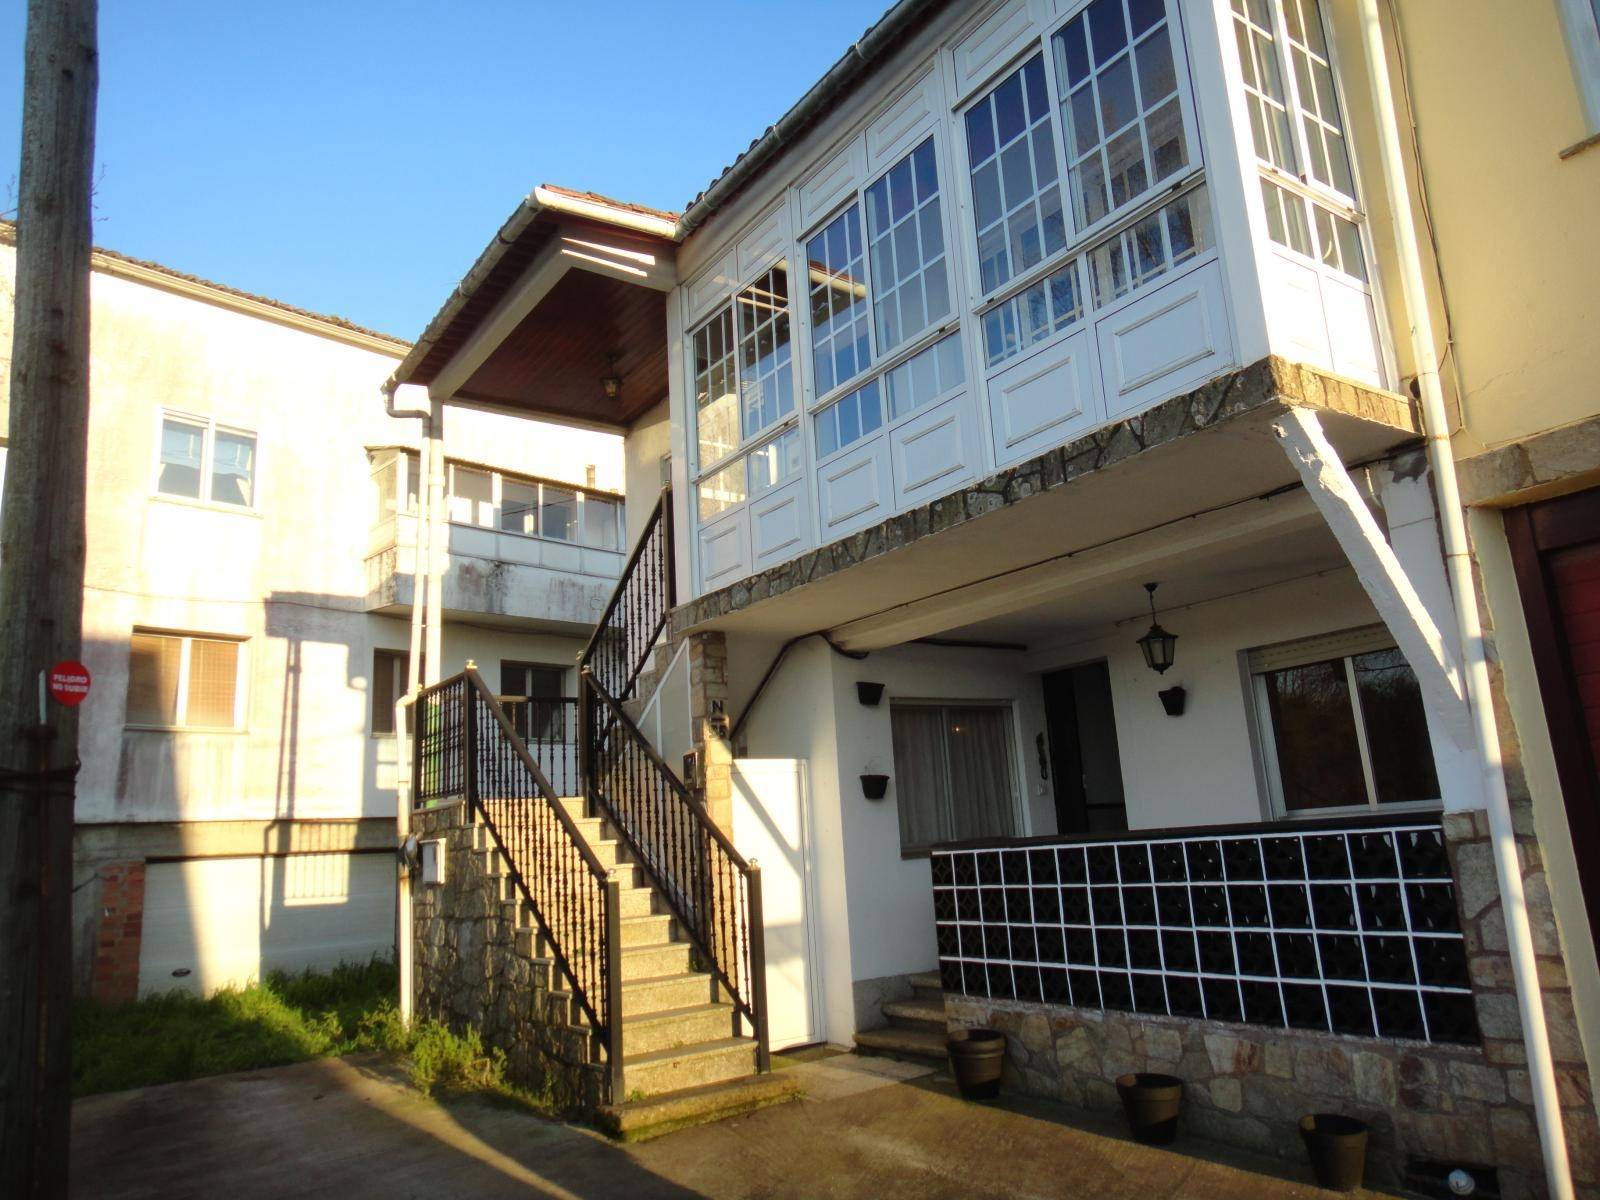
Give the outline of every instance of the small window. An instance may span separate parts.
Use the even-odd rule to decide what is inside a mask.
[[[738,294],[737,307],[740,340],[739,353],[740,390],[744,398],[742,413],[742,436],[748,440],[778,422],[795,408],[791,357],[788,271],[786,262],[781,261],[753,284]]]
[[[950,315],[950,293],[934,145],[931,136],[866,189],[867,225],[878,351],[882,356]]]
[[[177,634],[163,634],[135,631],[131,638],[126,721],[131,726],[236,729],[240,723],[238,676],[241,645],[238,641]]]
[[[853,204],[808,241],[806,250],[809,267],[814,379],[816,395],[820,398],[867,369],[872,360],[865,267],[859,206]]]
[[[893,704],[891,710],[894,766],[893,787],[898,813],[903,858],[925,854],[934,843],[1016,835],[1017,806],[1011,713],[1007,707],[921,704]]]
[[[566,670],[560,667],[507,661],[501,661],[502,697],[509,702],[511,720],[518,734],[527,742],[565,742],[573,740],[569,735],[575,714],[563,700]]]
[[[490,473],[451,464],[449,471],[449,494],[447,504],[449,519],[452,523],[490,528],[495,528],[492,481]]]
[[[737,449],[740,439],[732,309],[725,308],[694,334],[693,341],[698,449],[698,461],[703,467],[718,461]]]
[[[815,422],[817,456],[822,458],[848,446],[876,431],[882,425],[883,419],[880,379],[876,377],[816,415]]]
[[[547,485],[541,485],[540,518],[540,532],[543,537],[558,540],[572,542],[577,540],[577,496],[573,490]]]
[[[1278,810],[1288,814],[1395,804],[1438,803],[1440,793],[1419,685],[1410,667],[1380,626],[1251,652],[1250,659],[1268,781]]]
[[[254,507],[256,439],[252,433],[218,427],[202,419],[168,415],[163,418],[160,440],[157,490],[160,494],[217,503],[237,507]]]
[[[395,731],[395,705],[407,693],[409,685],[410,661],[408,652],[375,648],[371,686],[372,711],[370,716],[373,735],[392,735]],[[408,733],[412,727],[412,711],[407,711]]]
[[[500,527],[503,531],[527,535],[535,534],[538,530],[538,485],[505,478],[502,482],[502,494],[500,516]]]
[[[583,517],[583,543],[588,546],[604,550],[618,550],[620,546],[620,506],[618,502],[585,494],[582,507]]]

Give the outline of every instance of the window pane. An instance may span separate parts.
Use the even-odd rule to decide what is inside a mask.
[[[1302,198],[1289,192],[1277,184],[1263,178],[1261,185],[1269,236],[1275,242],[1309,257],[1312,252],[1310,232],[1305,212],[1305,203]]]
[[[1321,808],[1366,805],[1368,801],[1344,660],[1337,659],[1268,672],[1261,677],[1265,686],[1285,808],[1290,812]]]
[[[771,488],[798,473],[801,465],[801,443],[799,429],[791,429],[749,454],[749,493],[753,496]]]
[[[738,296],[737,304],[740,341],[740,382],[743,395],[742,432],[746,439],[769,427],[793,410],[793,397],[788,269],[786,261],[781,261]]]
[[[158,489],[161,493],[198,499],[201,495],[200,481],[205,431],[204,426],[167,417],[162,426],[160,465]]]
[[[184,724],[188,726],[231,727],[235,725],[235,688],[237,676],[238,644],[234,642],[191,639],[187,708]]]
[[[538,506],[537,485],[502,478],[502,497],[499,526],[501,530],[521,534],[537,534],[537,514]]]
[[[1051,116],[1045,93],[1042,55],[1036,55],[971,108],[965,118],[972,183],[982,291],[988,293],[1065,245],[1066,233],[1058,186]]]
[[[615,550],[619,549],[619,529],[618,514],[619,506],[617,502],[585,494],[583,501],[584,544],[598,549]]]
[[[884,387],[888,397],[891,420],[928,405],[939,398],[963,386],[965,382],[964,364],[959,335],[951,333],[885,374]]]
[[[451,466],[448,504],[449,521],[460,524],[477,525],[488,528],[494,528],[491,479],[488,473]]]
[[[984,339],[986,366],[992,367],[1020,353],[1025,348],[1074,324],[1083,317],[1083,308],[1078,280],[1078,262],[1073,261],[984,315]]]
[[[1332,69],[1322,31],[1321,16],[1317,0],[1284,0],[1298,101],[1310,156],[1310,172],[1318,182],[1347,196],[1354,196],[1353,183],[1334,89]]]
[[[1235,4],[1235,37],[1242,68],[1247,104],[1257,157],[1292,174],[1296,172],[1296,160],[1291,137],[1286,94],[1279,67],[1278,52],[1270,14],[1265,5],[1252,4],[1247,11],[1244,5]]]
[[[131,637],[126,720],[128,724],[168,726],[177,724],[177,689],[180,665],[182,639],[178,637],[140,633],[134,633]]]
[[[419,511],[420,471],[420,460],[418,455],[409,452],[405,455],[406,469],[405,513],[414,515]]]
[[[372,474],[375,504],[375,522],[380,524],[393,519],[396,514],[398,501],[397,494],[399,467],[397,458],[391,455]]]
[[[1153,187],[1182,170],[1190,161],[1177,96],[1177,73],[1165,6],[1145,0],[1134,0],[1131,23],[1124,0],[1096,0],[1051,39],[1062,98],[1060,113],[1068,144],[1073,211],[1080,230],[1137,201]]]
[[[699,516],[703,522],[744,502],[746,498],[745,475],[745,461],[741,459],[728,465],[701,483],[697,488]]]
[[[859,208],[853,205],[807,242],[809,300],[812,317],[813,363],[817,396],[824,395],[865,369],[871,361],[864,260]]]
[[[574,491],[542,484],[542,496],[540,514],[540,534],[547,538],[574,542],[577,537],[577,501]]]
[[[395,703],[406,693],[409,676],[409,653],[383,649],[375,649],[371,685],[371,726],[373,734],[392,734],[394,730]]]
[[[251,435],[218,430],[215,435],[212,466],[211,499],[218,502],[247,506],[253,504],[253,481],[256,440]]]
[[[1198,188],[1174,200],[1144,220],[1093,248],[1088,255],[1092,287],[1096,303],[1102,305],[1147,285],[1210,247],[1209,203],[1205,188]]]
[[[719,460],[736,449],[739,442],[738,409],[734,362],[733,316],[731,308],[726,308],[696,332],[693,339],[699,464],[706,465]]]
[[[847,395],[816,416],[815,423],[818,457],[824,457],[855,442],[878,429],[883,419],[879,379],[874,379]]]
[[[1353,656],[1352,661],[1379,803],[1436,800],[1441,796],[1419,686],[1413,672],[1398,649],[1389,649]]]
[[[944,711],[936,707],[891,705],[891,726],[894,764],[893,793],[898,813],[902,853],[925,850],[936,842],[950,840],[952,828],[950,813],[949,774],[944,755]]]
[[[1012,746],[1009,711],[998,706],[946,709],[947,750],[953,839],[1012,836],[1016,833]]]

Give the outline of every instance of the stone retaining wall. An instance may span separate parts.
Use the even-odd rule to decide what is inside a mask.
[[[438,1020],[459,1032],[474,1027],[486,1045],[506,1052],[511,1082],[547,1097],[556,1107],[591,1112],[602,1100],[603,1070],[591,1061],[591,1036],[570,1022],[571,1003],[560,990],[552,991],[553,963],[518,951],[514,904],[502,900],[503,879],[489,870],[490,855],[475,849],[475,829],[462,820],[462,807],[456,805],[416,813],[413,827],[419,839],[442,838],[447,846],[444,885],[414,883],[412,896],[416,1016]]]

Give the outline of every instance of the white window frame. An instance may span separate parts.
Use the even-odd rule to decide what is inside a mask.
[[[259,512],[262,476],[262,448],[259,433],[243,426],[220,422],[209,416],[177,409],[164,408],[157,411],[152,470],[152,496],[163,501],[206,507],[233,512]],[[162,444],[164,427],[168,419],[202,427],[202,449],[199,496],[191,497],[161,490]],[[252,502],[243,505],[212,498],[212,479],[215,437],[219,433],[251,438],[254,448],[254,459],[250,476]]]
[[[450,460],[447,464],[445,495],[447,523],[464,528],[481,530],[505,536],[531,539],[605,553],[625,554],[625,503],[622,497],[612,494],[602,495],[575,484],[520,475],[473,463]],[[454,495],[457,470],[488,476],[490,487],[489,511],[491,524],[457,521],[449,512]],[[575,497],[574,538],[568,540],[542,534],[545,487],[571,493]],[[537,531],[527,532],[501,527],[506,482],[533,488],[536,494],[535,510]],[[612,505],[616,546],[603,547],[584,540],[587,502],[592,496],[593,500]],[[404,506],[406,497],[404,475],[397,475],[397,486],[401,489],[398,510],[402,515],[410,515]]]
[[[1442,807],[1442,797],[1379,804],[1367,733],[1352,661],[1354,655],[1398,648],[1385,626],[1375,625],[1245,650],[1240,658],[1249,693],[1249,706],[1255,734],[1261,779],[1266,788],[1271,819],[1293,821],[1387,812],[1436,811]],[[1367,798],[1365,804],[1289,811],[1286,807],[1265,679],[1269,672],[1335,659],[1342,660]],[[1436,752],[1434,760],[1436,776],[1439,772]]]
[[[1563,26],[1567,50],[1585,119],[1585,129],[1589,138],[1600,134],[1600,7],[1592,0],[1557,0]]]
[[[247,689],[244,685],[249,678],[248,639],[233,636],[140,627],[134,627],[130,636],[130,665],[131,663],[131,635],[177,639],[180,643],[180,657],[176,688],[174,724],[154,724],[125,721],[125,728],[145,731],[239,733],[245,730],[246,697]],[[187,723],[188,690],[194,641],[228,643],[237,646],[235,665],[233,723],[227,726],[195,725]]]
[[[1011,814],[1013,822],[1013,833],[985,836],[1025,838],[1031,834],[1028,807],[1024,795],[1024,750],[1019,741],[1020,719],[1017,702],[1007,699],[961,698],[894,698],[889,707],[947,710],[956,709],[988,709],[1004,712],[1006,720],[1006,745],[1010,779]],[[900,841],[900,856],[904,860],[929,858],[931,847],[908,847]],[[900,839],[898,808],[904,798],[898,780],[891,779],[896,810],[896,835]],[[891,737],[888,761],[893,772],[894,750]]]

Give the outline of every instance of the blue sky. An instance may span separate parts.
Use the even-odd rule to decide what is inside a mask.
[[[672,210],[681,207],[808,88],[885,8],[890,0],[808,0],[800,5],[763,0],[662,3],[526,0],[278,0],[271,4],[223,0],[111,0],[100,5],[101,75],[97,139],[96,242],[109,248],[409,338],[416,336],[521,197],[546,180]],[[0,210],[15,214],[25,4],[4,5],[0,49]]]

